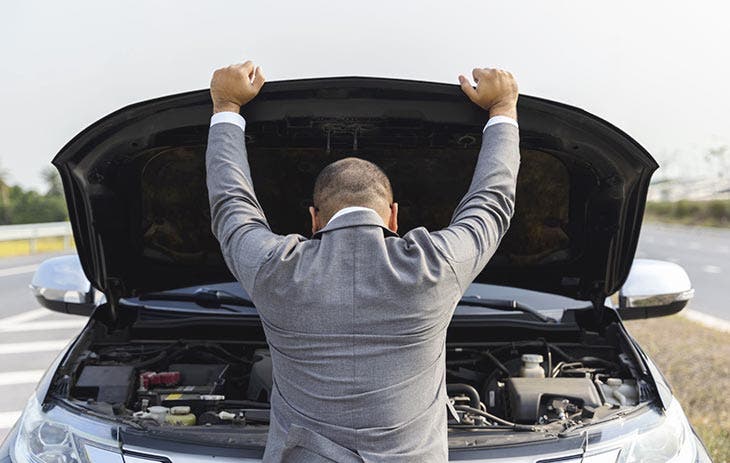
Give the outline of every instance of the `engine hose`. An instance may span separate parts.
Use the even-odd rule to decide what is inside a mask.
[[[553,367],[552,363],[552,353],[550,344],[543,338],[542,340],[546,349],[547,357],[547,370],[548,372],[552,372]]]
[[[485,358],[490,361],[501,371],[507,376],[510,376],[511,372],[488,350],[481,350],[469,348],[455,347],[457,348],[448,349],[454,352],[459,352],[476,354],[483,358]],[[461,360],[455,360],[447,361],[447,365],[457,365],[461,364]],[[470,363],[476,359],[468,359]]]
[[[566,360],[570,362],[573,362],[577,360],[572,356],[568,355],[565,351],[552,344],[549,344],[549,348],[556,352],[560,355]]]
[[[263,402],[248,400],[233,400],[229,399],[224,401],[225,408],[240,408],[263,409],[270,409],[270,404],[267,402]]]
[[[473,387],[467,384],[459,383],[452,383],[447,385],[447,394],[459,393],[464,393],[469,397],[470,401],[470,406],[474,408],[479,409],[481,400],[477,390]]]
[[[455,405],[454,408],[458,410],[482,416],[499,424],[511,427],[515,430],[520,431],[534,431],[536,427],[529,425],[522,425],[514,423],[496,416],[492,414],[482,410],[475,408],[467,406],[461,405]]]
[[[503,363],[498,360],[489,350],[484,350],[486,351],[480,351],[479,353],[493,362],[505,375],[510,376],[510,372]]]

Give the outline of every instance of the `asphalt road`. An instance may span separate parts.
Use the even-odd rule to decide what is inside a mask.
[[[28,285],[38,264],[51,255],[45,255],[0,259],[0,441],[16,420],[36,383],[62,347],[78,333],[85,323],[85,317],[58,314],[40,307],[28,289]],[[730,310],[727,306],[727,299],[730,294],[730,230],[718,230],[649,224],[643,228],[637,257],[652,258],[672,261],[680,264],[687,270],[696,290],[696,297],[690,305],[691,309],[730,321]]]
[[[680,265],[686,270],[695,289],[695,296],[688,306],[690,310],[697,311],[730,322],[730,229],[719,229],[650,223],[643,226],[636,257],[664,260],[674,262]]]
[[[80,330],[86,322],[85,317],[59,314],[40,307],[27,287],[38,264],[54,254],[46,254],[26,257],[0,259],[0,441],[16,420],[37,382],[58,353]]]

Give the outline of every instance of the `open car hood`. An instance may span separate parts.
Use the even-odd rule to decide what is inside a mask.
[[[456,85],[389,79],[353,77],[268,82],[257,98],[241,110],[247,122],[246,139],[256,192],[274,232],[310,234],[308,212],[314,180],[321,168],[338,158],[353,155],[377,162],[390,176],[399,207],[402,232],[421,225],[433,230],[446,226],[458,201],[468,188],[488,114],[468,101]],[[130,105],[100,120],[72,139],[52,161],[61,173],[76,244],[85,273],[94,287],[116,297],[177,287],[232,280],[210,228],[204,161],[212,105],[207,89]],[[475,281],[533,289],[597,302],[616,291],[626,278],[636,249],[650,175],[658,166],[651,156],[626,133],[583,110],[538,98],[521,95],[519,105],[522,160],[518,182],[515,218],[497,253]]]

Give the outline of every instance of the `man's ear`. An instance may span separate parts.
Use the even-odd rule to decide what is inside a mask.
[[[397,233],[398,227],[398,202],[393,202],[390,206],[390,216],[388,222],[388,228],[395,233]]]
[[[319,229],[317,209],[315,207],[311,206],[308,209],[310,214],[312,227],[312,235],[314,235]]]

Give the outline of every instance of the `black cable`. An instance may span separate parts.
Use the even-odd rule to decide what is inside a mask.
[[[487,351],[483,351],[479,352],[479,354],[486,357],[494,363],[502,372],[508,376],[510,376],[511,373],[509,369],[494,356],[490,351],[486,350]]]
[[[550,344],[544,339],[541,340],[545,343],[544,344],[547,352],[547,370],[550,374],[552,371],[552,353]]]
[[[558,353],[559,354],[566,360],[570,362],[574,362],[577,360],[572,356],[567,354],[566,352],[554,345],[550,345],[551,349]]]
[[[536,427],[528,425],[522,425],[510,422],[485,411],[471,407],[463,405],[454,405],[454,409],[466,412],[482,416],[493,421],[503,425],[508,426],[515,430],[522,431],[534,431]]]
[[[500,370],[504,373],[509,376],[511,374],[508,368],[488,350],[465,349],[463,348],[456,348],[452,351],[476,354],[482,357],[485,357],[489,360]]]

